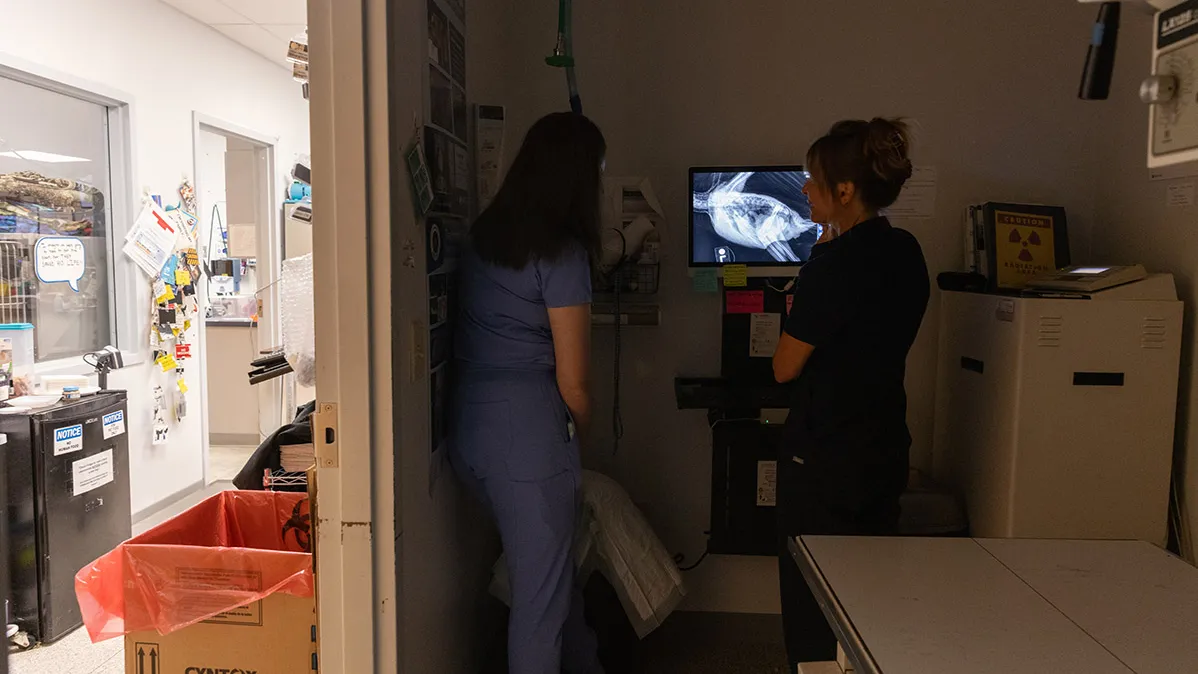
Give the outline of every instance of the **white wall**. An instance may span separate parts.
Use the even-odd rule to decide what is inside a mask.
[[[661,284],[662,328],[624,331],[623,350],[625,437],[618,457],[609,452],[610,332],[598,329],[595,345],[596,423],[586,462],[617,477],[642,507],[668,547],[694,558],[702,551],[709,513],[710,433],[703,412],[676,412],[672,378],[719,374],[719,297],[694,293],[686,274],[687,168],[694,165],[801,163],[809,143],[839,118],[908,115],[917,128],[916,164],[936,166],[940,179],[937,215],[933,220],[901,222],[921,240],[932,275],[961,267],[961,214],[967,204],[988,199],[1059,203],[1069,209],[1074,248],[1086,252],[1094,198],[1095,110],[1076,100],[1076,86],[1093,10],[1073,3],[1015,0],[999,3],[950,3],[938,0],[806,2],[766,0],[741,9],[717,0],[614,1],[574,4],[578,76],[586,113],[600,124],[609,140],[608,174],[649,176],[669,217]],[[476,16],[498,33],[484,50],[472,42],[472,100],[509,107],[508,161],[527,127],[540,115],[567,107],[564,74],[543,65],[556,30],[555,4],[509,0],[475,4]],[[777,611],[776,560],[714,557],[689,576],[692,610]],[[931,444],[938,303],[936,295],[910,358],[908,380],[914,464],[928,465]]]
[[[5,37],[0,49],[22,59],[129,94],[134,100],[135,197],[144,186],[165,195],[174,195],[181,177],[193,175],[192,116],[194,110],[280,140],[276,155],[282,166],[298,152],[308,152],[308,107],[287,71],[156,0],[22,0],[4,4]],[[206,354],[201,353],[188,367],[187,378],[191,387],[188,417],[172,429],[170,444],[158,447],[150,445],[151,409],[150,390],[163,376],[148,364],[113,373],[109,386],[129,389],[132,508],[137,514],[202,481],[203,470],[199,384]],[[149,309],[148,291],[143,297],[122,304],[123,309],[144,313]],[[56,28],[69,22],[69,38]]]
[[[1176,438],[1176,456],[1182,484],[1190,546],[1187,555],[1193,560],[1193,544],[1198,535],[1198,379],[1195,375],[1198,335],[1195,331],[1195,303],[1198,299],[1198,208],[1166,205],[1168,185],[1197,182],[1195,178],[1150,183],[1146,168],[1148,109],[1138,99],[1139,82],[1151,72],[1151,50],[1153,30],[1152,18],[1134,12],[1123,17],[1119,57],[1110,101],[1092,104],[1102,119],[1092,148],[1100,167],[1095,184],[1097,193],[1091,262],[1106,264],[1144,263],[1151,271],[1174,273],[1180,297],[1186,302]]]

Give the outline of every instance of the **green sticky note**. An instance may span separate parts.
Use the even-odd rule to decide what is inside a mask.
[[[724,284],[726,288],[746,287],[748,285],[747,280],[747,274],[748,270],[746,265],[728,265],[723,268],[724,274]]]
[[[713,294],[718,292],[718,285],[717,270],[714,268],[700,268],[695,270],[692,278],[694,292],[703,293]]]

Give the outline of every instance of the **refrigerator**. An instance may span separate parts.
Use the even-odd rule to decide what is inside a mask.
[[[8,554],[10,576],[11,620],[35,642],[53,642],[83,624],[74,589],[74,575],[82,568],[132,536],[127,424],[127,397],[124,391],[104,391],[95,395],[23,413],[0,414],[0,433],[7,435],[6,443]]]

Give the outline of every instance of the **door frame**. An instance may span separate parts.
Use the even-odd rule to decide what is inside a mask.
[[[388,22],[421,10],[413,0],[308,0],[313,178],[313,260],[315,284],[317,407],[313,430],[317,453],[315,512],[319,665],[324,674],[396,673],[402,670],[399,658],[399,627],[403,609],[398,580],[401,540],[397,449],[393,421],[392,360],[391,153],[389,139]]]
[[[199,111],[192,112],[193,187],[199,197],[200,191],[199,169],[201,148],[201,133],[206,131],[256,145],[258,158],[266,165],[257,175],[264,177],[259,207],[257,239],[259,243],[256,269],[257,295],[270,310],[259,316],[258,326],[251,328],[258,346],[281,344],[281,322],[278,310],[278,281],[282,267],[281,203],[278,199],[276,164],[276,149],[280,138],[250,129]],[[204,366],[199,378],[201,413],[203,476],[205,487],[214,481],[209,465],[211,443],[209,437],[210,426],[206,321],[201,317],[197,326],[197,348],[202,355]],[[258,385],[258,433],[260,442],[263,428],[274,429],[283,423],[281,416],[282,380],[277,379]],[[197,212],[196,217],[203,221],[203,214]]]

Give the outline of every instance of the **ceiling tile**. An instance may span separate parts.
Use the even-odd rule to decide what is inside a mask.
[[[227,24],[252,23],[247,17],[228,6],[217,0],[162,0],[167,4],[172,6],[202,23],[209,24]]]
[[[305,24],[262,24],[261,27],[277,37],[289,41],[294,37],[304,32],[307,27]]]
[[[235,25],[215,25],[214,28],[237,42],[258,53],[273,62],[281,66],[285,65],[287,50],[287,41],[273,35],[258,25]]]
[[[307,24],[307,0],[222,0],[223,3],[232,8],[252,21],[259,24]]]

